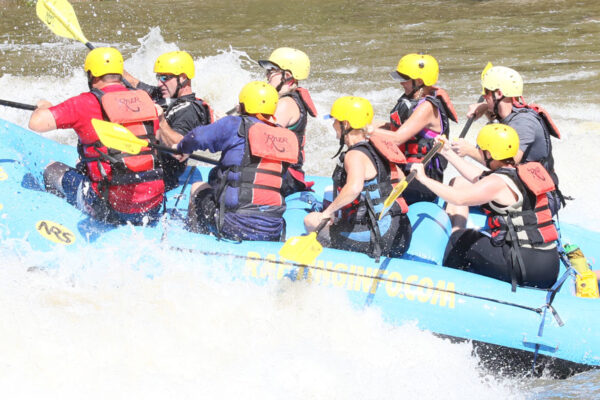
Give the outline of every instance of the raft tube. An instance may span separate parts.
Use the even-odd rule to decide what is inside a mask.
[[[140,227],[107,225],[89,218],[63,200],[43,190],[42,170],[52,160],[75,166],[77,155],[75,148],[57,143],[4,120],[0,120],[0,237],[5,250],[25,245],[39,254],[92,251],[119,243],[133,242],[132,237],[147,239],[175,257],[191,254],[203,258],[202,267],[222,271],[225,263],[228,278],[248,280],[260,285],[279,280],[307,280],[313,284],[345,292],[352,303],[358,307],[377,307],[385,321],[393,326],[415,321],[420,328],[454,340],[470,340],[484,365],[509,373],[548,372],[559,377],[600,366],[600,299],[577,297],[573,273],[561,267],[564,284],[555,291],[520,287],[513,293],[509,283],[442,266],[443,253],[450,233],[450,221],[441,208],[434,203],[418,203],[410,206],[409,216],[413,227],[413,238],[408,252],[401,259],[381,258],[379,262],[363,254],[325,248],[313,265],[301,265],[281,259],[278,255],[282,242],[234,242],[187,231],[183,223],[189,196],[189,184],[179,200],[181,187],[167,193],[166,214],[156,225]],[[323,193],[332,180],[324,177],[309,177],[316,182],[314,192],[296,193],[287,198],[287,237],[304,234],[303,217],[320,206]],[[577,243],[589,259],[599,259],[600,233],[563,223],[561,227],[563,243]],[[200,167],[193,172],[191,183],[208,175],[209,167]],[[61,268],[51,257],[41,257],[42,268]],[[156,264],[149,276],[158,275],[164,266]]]

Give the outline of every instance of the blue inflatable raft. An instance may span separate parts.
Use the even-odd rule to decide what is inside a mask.
[[[156,242],[167,252],[198,254],[213,260],[202,267],[211,268],[228,260],[236,267],[227,269],[232,279],[245,279],[260,285],[272,280],[299,279],[345,292],[357,307],[378,307],[385,321],[395,326],[414,320],[421,328],[452,339],[473,341],[475,351],[486,366],[508,372],[549,371],[559,378],[600,365],[600,322],[600,299],[576,297],[574,276],[562,267],[563,284],[554,291],[520,287],[513,294],[510,284],[478,275],[444,267],[441,263],[450,228],[448,217],[436,204],[420,203],[411,206],[409,215],[413,226],[413,238],[408,253],[401,259],[382,258],[379,263],[366,255],[326,248],[312,266],[300,265],[282,259],[277,255],[282,243],[218,241],[215,237],[191,233],[185,230],[182,217],[186,211],[190,185],[178,203],[181,187],[168,193],[167,211],[163,219],[154,226],[139,227],[106,225],[90,219],[63,200],[43,191],[42,170],[52,160],[74,165],[77,157],[75,148],[54,142],[4,120],[0,120],[0,238],[6,247],[14,240],[27,242],[33,250],[42,253],[100,249],[114,243],[127,242],[135,234]],[[315,176],[315,193],[294,194],[287,199],[287,237],[303,234],[303,217],[319,203],[329,179]],[[600,234],[575,226],[561,224],[563,243],[576,243],[589,258],[599,259]],[[200,167],[193,172],[192,181],[198,180],[209,171],[206,167]],[[42,265],[47,269],[60,265]]]

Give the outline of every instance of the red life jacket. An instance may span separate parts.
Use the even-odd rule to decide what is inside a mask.
[[[551,135],[559,139],[562,137],[556,125],[546,110],[540,105],[533,103],[527,104],[522,96],[518,98],[513,98],[513,106],[520,109],[526,108],[535,111],[545,126],[546,131]]]
[[[558,239],[558,232],[553,222],[551,212],[548,205],[548,193],[556,189],[550,174],[539,162],[529,162],[517,166],[517,168],[500,168],[492,173],[504,174],[512,179],[523,196],[523,203],[520,211],[508,211],[503,215],[499,214],[488,205],[483,205],[482,208],[488,216],[488,225],[491,230],[492,242],[498,246],[508,243],[512,246],[521,246],[525,244],[534,247],[552,242]],[[517,237],[510,237],[509,232],[512,226]]]
[[[285,210],[285,201],[281,193],[282,178],[289,165],[298,162],[298,149],[299,145],[295,134],[288,129],[261,122],[255,122],[242,115],[242,120],[237,134],[245,140],[245,148],[240,165],[226,168],[222,171],[221,184],[217,191],[221,211],[220,215],[221,223],[225,211],[230,212],[267,215],[281,218]],[[224,196],[227,187],[239,187],[238,203],[235,208],[225,208]]]
[[[162,179],[162,170],[158,164],[155,152],[149,148],[145,148],[137,155],[131,155],[112,149],[108,149],[97,140],[91,143],[85,143],[81,142],[78,149],[82,160],[86,165],[86,172],[91,181],[96,183],[97,191],[114,210],[124,213],[135,213],[147,211],[161,203],[164,195],[164,183]],[[148,94],[141,90],[126,90],[106,92],[94,88],[91,92],[97,97],[105,120],[121,124],[127,128],[138,137],[155,140],[154,122],[157,118],[156,110],[152,101]]]

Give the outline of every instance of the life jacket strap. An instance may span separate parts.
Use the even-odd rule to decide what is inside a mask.
[[[520,246],[514,244],[518,243],[518,238],[513,224],[510,217],[507,217],[506,219],[508,230],[507,235],[512,243],[513,244],[509,244],[510,248],[511,262],[511,276],[512,292],[516,292],[517,280],[516,276],[517,268],[521,273],[521,283],[526,282],[526,277],[525,264],[520,250]]]

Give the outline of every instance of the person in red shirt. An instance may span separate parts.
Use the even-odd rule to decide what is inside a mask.
[[[89,53],[84,64],[90,91],[71,98],[55,106],[44,100],[39,101],[29,121],[29,129],[38,132],[45,132],[57,129],[73,129],[78,136],[78,150],[80,160],[75,169],[61,162],[51,162],[44,171],[44,182],[47,190],[61,197],[97,219],[112,223],[126,223],[141,224],[150,222],[158,218],[164,194],[164,186],[161,169],[154,151],[146,149],[138,155],[130,155],[103,147],[91,123],[92,119],[106,120],[122,124],[139,137],[153,140],[158,124],[156,109],[148,94],[141,90],[129,90],[122,84],[123,58],[119,51],[113,48],[96,48]]]

